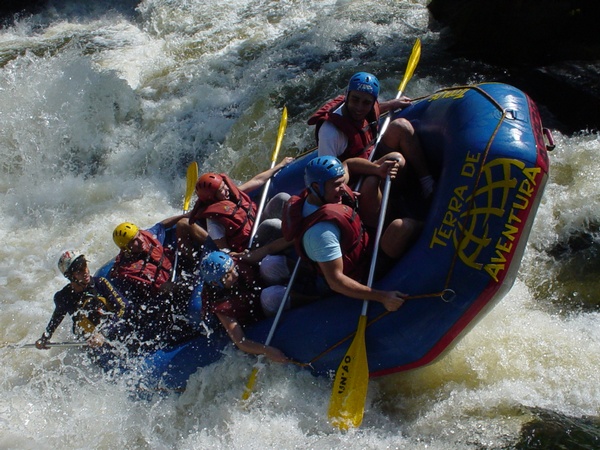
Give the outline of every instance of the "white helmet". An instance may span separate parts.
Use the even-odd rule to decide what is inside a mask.
[[[58,267],[61,272],[65,277],[69,278],[73,270],[76,266],[75,263],[79,261],[81,257],[85,262],[85,257],[82,253],[72,250],[68,250],[63,252],[59,259],[58,263]]]

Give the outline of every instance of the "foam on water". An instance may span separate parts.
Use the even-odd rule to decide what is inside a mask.
[[[311,147],[313,130],[304,125],[307,117],[323,101],[339,92],[352,71],[367,69],[381,76],[384,98],[393,97],[415,37],[424,39],[424,52],[433,51],[440,37],[427,29],[426,2],[264,0],[190,1],[146,0],[128,9],[119,2],[100,2],[94,7],[74,2],[0,30],[0,239],[0,341],[32,343],[40,336],[53,310],[52,295],[66,283],[55,266],[63,248],[80,248],[96,268],[116,254],[109,234],[115,225],[126,219],[145,227],[180,211],[185,185],[185,169],[191,160],[199,161],[201,170],[225,170],[241,181],[268,167],[283,104],[291,111],[281,156]],[[598,135],[586,133],[570,137],[555,133],[557,148],[551,155],[551,175],[515,287],[443,360],[424,368],[371,381],[363,427],[343,434],[331,428],[326,421],[330,382],[297,368],[268,364],[261,372],[252,402],[244,406],[239,399],[255,359],[229,348],[221,362],[198,370],[183,394],[139,395],[139,376],[100,372],[79,349],[0,349],[0,448],[352,448],[496,448],[512,444],[535,407],[574,416],[599,415],[600,318],[597,311],[600,141]],[[448,75],[441,66],[438,73],[415,73],[406,93],[414,97],[433,92]],[[71,340],[69,318],[64,321],[53,340]],[[575,246],[572,237],[583,234],[587,247]]]

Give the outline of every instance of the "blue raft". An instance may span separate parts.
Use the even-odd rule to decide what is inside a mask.
[[[436,180],[436,191],[430,209],[424,213],[425,227],[417,241],[409,250],[374,286],[379,289],[398,290],[408,294],[409,298],[397,312],[389,313],[380,304],[371,302],[368,311],[368,322],[365,337],[370,375],[374,377],[412,369],[432,363],[459,341],[508,291],[513,285],[548,175],[549,165],[547,150],[551,149],[551,136],[542,126],[537,107],[526,94],[507,84],[487,83],[478,85],[444,89],[417,101],[395,116],[409,119],[419,136]],[[337,295],[283,313],[271,343],[295,361],[304,364],[317,375],[330,374],[337,369],[353,338],[362,306],[361,301]],[[200,367],[213,363],[221,357],[223,348],[232,343],[219,326],[208,336],[201,336],[170,349],[158,351],[146,357],[145,365],[148,371],[144,384],[169,389],[184,389],[189,377]],[[300,158],[279,172],[272,180],[269,195],[281,192],[298,193],[303,187],[304,166],[315,156],[314,152]],[[249,338],[264,343],[272,323],[272,318],[244,328]]]

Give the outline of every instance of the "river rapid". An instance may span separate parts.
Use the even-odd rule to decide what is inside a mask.
[[[53,1],[50,8],[0,28],[0,198],[0,342],[33,343],[42,333],[53,310],[52,294],[67,283],[55,266],[62,250],[73,247],[86,253],[93,271],[117,253],[110,234],[117,223],[130,220],[145,228],[181,210],[187,165],[195,160],[203,170],[225,171],[241,182],[268,167],[283,106],[287,105],[290,117],[280,156],[293,156],[313,146],[313,131],[305,121],[322,102],[341,92],[350,74],[364,69],[380,76],[383,99],[394,97],[416,37],[422,39],[422,59],[405,91],[411,98],[430,94],[439,88],[507,78],[504,70],[473,61],[451,59],[444,51],[444,33],[431,26],[425,0],[382,2],[378,0],[193,0],[97,1]],[[239,399],[255,359],[230,348],[220,361],[193,374],[185,392],[139,397],[134,390],[140,380],[101,371],[78,348],[48,350],[0,348],[0,448],[7,449],[261,449],[268,448],[423,449],[591,448],[600,446],[600,136],[585,130],[565,136],[558,131],[550,111],[537,100],[557,143],[551,155],[551,173],[514,288],[446,357],[425,368],[371,380],[363,425],[346,433],[331,428],[326,419],[331,382],[294,367],[269,364],[262,370],[253,399],[246,405]],[[58,342],[72,339],[68,317],[52,338]]]

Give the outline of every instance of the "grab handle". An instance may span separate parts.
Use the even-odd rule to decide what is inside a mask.
[[[547,142],[546,147],[547,151],[551,151],[555,149],[555,143],[552,135],[550,130],[547,128],[542,128],[542,130]]]

